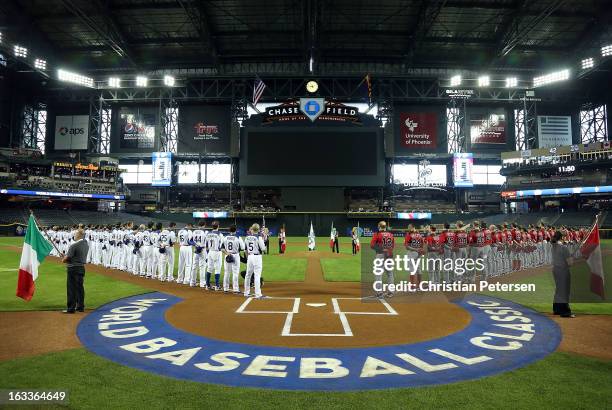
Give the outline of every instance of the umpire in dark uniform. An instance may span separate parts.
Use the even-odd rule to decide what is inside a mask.
[[[85,265],[89,247],[86,240],[84,240],[84,230],[78,229],[75,234],[75,241],[69,248],[62,261],[67,264],[67,309],[62,313],[73,314],[75,311],[84,312],[84,285]]]

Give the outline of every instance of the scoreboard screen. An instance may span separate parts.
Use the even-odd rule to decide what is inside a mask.
[[[248,185],[330,186],[378,186],[384,184],[384,167],[382,134],[378,128],[362,128],[361,129],[324,127],[308,129],[292,127],[268,129],[247,129],[241,144],[240,183]]]

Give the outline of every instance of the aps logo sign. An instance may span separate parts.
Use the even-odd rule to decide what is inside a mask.
[[[70,128],[63,126],[61,126],[58,131],[59,134],[63,136],[68,135],[81,135],[85,133],[85,132],[84,128],[80,127],[76,128]]]

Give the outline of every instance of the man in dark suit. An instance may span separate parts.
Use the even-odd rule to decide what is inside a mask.
[[[84,240],[84,230],[78,229],[75,233],[75,242],[69,247],[67,252],[62,261],[67,264],[67,309],[62,313],[73,314],[77,311],[84,312],[84,286],[83,284],[85,272],[85,264],[87,259],[87,255],[89,247],[86,240]]]

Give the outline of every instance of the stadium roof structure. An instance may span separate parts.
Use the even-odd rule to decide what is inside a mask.
[[[1,0],[0,5],[0,30],[4,36],[57,64],[63,64],[91,75],[124,72],[150,72],[159,71],[236,76],[257,73],[264,75],[345,75],[369,73],[377,75],[402,75],[414,70],[492,70],[533,71],[551,68],[589,53],[598,55],[600,46],[612,39],[611,8],[606,0],[333,0]]]

